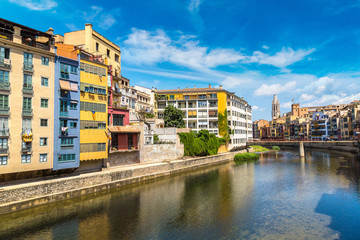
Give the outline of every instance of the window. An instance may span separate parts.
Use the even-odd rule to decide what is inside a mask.
[[[21,162],[24,163],[30,163],[31,161],[31,155],[29,154],[25,154],[27,155],[22,155],[21,158]]]
[[[0,47],[0,61],[2,61],[4,59],[10,59],[9,54],[10,56],[10,49],[8,48]]]
[[[207,102],[205,101],[198,101],[198,107],[201,108],[207,107]]]
[[[69,91],[65,90],[61,90],[60,95],[61,97],[65,98],[69,98]]]
[[[70,103],[70,109],[73,110],[77,110],[77,103],[71,102]]]
[[[48,66],[49,64],[49,58],[47,57],[43,57],[42,55],[41,60],[41,64],[44,65]]]
[[[70,128],[77,128],[77,122],[72,122],[74,121],[70,122]]]
[[[96,51],[99,51],[99,43],[96,43]]]
[[[124,115],[118,114],[113,114],[113,125],[116,126],[123,126],[123,119]]]
[[[26,110],[31,110],[32,108],[32,98],[24,97],[23,98],[23,109]]]
[[[48,108],[48,99],[41,99],[41,107],[44,108]]]
[[[33,54],[24,52],[24,67],[27,69],[31,68],[32,69],[33,58]]]
[[[65,145],[69,146],[70,145],[74,145],[74,141],[73,140],[75,139],[71,138],[62,138],[61,141],[61,145]]]
[[[48,125],[48,119],[40,119],[40,126],[45,127],[49,126]]]
[[[8,149],[8,139],[7,138],[4,138],[0,139],[0,149]]]
[[[110,57],[110,51],[111,50],[107,49],[107,57]]]
[[[77,66],[72,66],[71,64],[70,68],[70,72],[73,74],[77,74]]]
[[[7,156],[3,156],[1,157],[0,158],[0,165],[7,165],[8,156],[7,158]]]
[[[67,112],[67,101],[65,101],[61,100],[60,103],[60,111],[63,112]]]
[[[47,162],[47,154],[40,154],[40,156],[39,161],[42,162]]]
[[[48,84],[48,78],[44,77],[41,77],[41,86],[46,86],[47,88]]]
[[[115,61],[118,62],[119,62],[119,55],[117,54],[115,54]]]
[[[58,160],[59,162],[74,161],[75,161],[75,154],[61,154],[63,155],[59,155]]]
[[[40,146],[47,146],[47,138],[40,138]]]
[[[9,96],[7,95],[0,95],[0,109],[6,110],[8,108],[9,100],[8,102]]]
[[[22,128],[23,130],[27,130],[32,128],[31,119],[27,118],[23,118],[22,121]]]
[[[69,79],[69,66],[68,64],[60,63],[60,77],[65,79]]]
[[[6,71],[0,70],[0,83],[1,85],[9,83],[9,71]]]
[[[30,75],[24,74],[23,81],[23,87],[27,89],[32,89],[32,76]]]

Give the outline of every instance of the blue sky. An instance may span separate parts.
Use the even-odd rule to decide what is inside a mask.
[[[244,97],[253,107],[253,119],[270,119],[272,95],[278,93],[282,113],[289,112],[292,99],[304,106],[324,105],[335,103],[347,103],[360,98],[360,0],[271,0],[224,0],[220,1],[208,0],[155,0],[151,1],[129,0],[116,1],[19,0],[2,0],[0,4],[3,18],[44,31],[53,26],[56,34],[83,29],[85,23],[93,23],[94,29],[119,45],[122,52],[122,74],[131,80],[131,84],[162,89],[193,87],[217,86],[222,85],[226,89]]]

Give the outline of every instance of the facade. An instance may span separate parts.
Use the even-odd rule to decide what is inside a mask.
[[[254,121],[253,124],[253,139],[261,139],[263,136],[262,129],[266,124],[267,126],[269,122],[266,120],[262,119],[260,120]]]
[[[85,51],[80,49],[80,128],[80,164],[87,168],[85,165],[90,165],[94,168],[102,167],[104,159],[106,159],[108,150],[107,145],[108,141],[107,132],[107,121],[108,117],[107,106],[107,66],[102,63],[103,62],[93,55]]]
[[[230,148],[238,147],[246,145],[246,141],[252,138],[251,106],[243,99],[225,90],[221,86],[218,88],[213,88],[210,86],[207,88],[192,88],[168,90],[154,90],[156,102],[155,107],[159,118],[163,118],[165,107],[171,104],[182,110],[184,115],[185,127],[190,128],[194,131],[198,132],[203,129],[207,130],[211,133],[218,135],[218,136],[222,134],[219,129],[218,122],[218,117],[220,113],[223,114],[227,113],[228,119],[228,127],[235,133],[230,135]]]
[[[137,107],[136,108],[138,112],[140,109],[144,109],[147,112],[154,114],[154,109],[155,95],[153,89],[151,89],[144,87],[136,85],[134,87],[138,94],[137,103],[136,102]],[[142,98],[139,97],[142,96]]]
[[[57,170],[78,168],[80,164],[80,92],[79,88],[80,82],[80,73],[79,69],[80,61],[80,55],[75,47],[71,45],[57,44],[56,43],[56,50],[55,67],[54,100],[54,153],[53,170]]]
[[[273,96],[272,107],[272,120],[276,119],[281,117],[280,108],[280,104],[276,94]]]
[[[44,170],[50,170],[53,166],[53,137],[54,125],[53,121],[54,111],[54,61],[55,57],[54,48],[54,42],[51,29],[46,33],[18,24],[8,21],[4,19],[0,19],[0,136],[0,174],[15,173]]]

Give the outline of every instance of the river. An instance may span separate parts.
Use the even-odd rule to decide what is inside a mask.
[[[360,164],[352,154],[319,150],[306,151],[306,158],[301,161],[297,152],[287,150],[276,153],[262,153],[259,161],[237,165],[232,162],[174,176],[104,192],[33,208],[1,216],[0,221],[0,239],[149,239],[313,239],[360,239],[360,199],[359,192]]]

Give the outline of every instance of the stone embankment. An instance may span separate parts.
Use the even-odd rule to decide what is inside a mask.
[[[19,210],[42,205],[57,201],[68,199],[102,191],[130,184],[136,183],[170,175],[185,171],[216,164],[232,161],[235,154],[239,152],[233,152],[229,153],[225,153],[212,156],[203,157],[146,164],[138,164],[116,168],[94,173],[87,173],[78,175],[47,180],[43,180],[0,187],[0,214],[4,214]],[[246,152],[245,149],[240,152]]]

